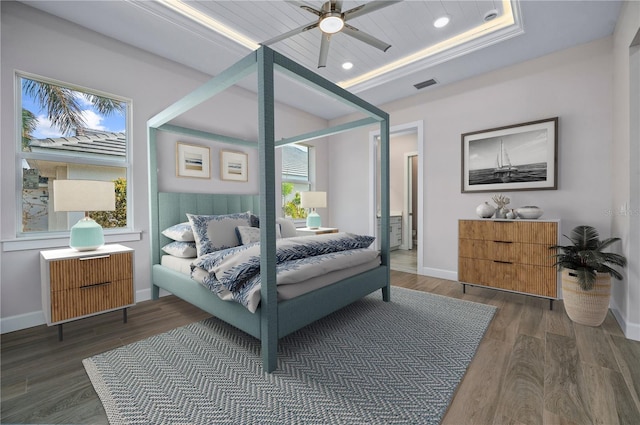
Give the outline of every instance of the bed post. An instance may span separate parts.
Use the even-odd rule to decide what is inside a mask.
[[[157,161],[157,129],[151,127],[147,124],[148,151],[147,158],[149,189],[149,233],[150,245],[151,267],[155,264],[160,264],[159,241],[159,232],[160,232],[158,220],[158,187],[157,174],[158,170]],[[151,293],[152,300],[158,300],[160,288],[153,284],[152,278]],[[152,270],[149,275],[152,276]]]
[[[274,73],[273,50],[263,46],[257,52],[259,127],[260,190],[260,222],[268,225],[260,225],[261,247],[260,271],[261,277],[261,351],[264,371],[272,373],[277,367],[278,325],[278,316],[276,276],[275,197],[275,152],[274,93]]]
[[[390,224],[390,184],[389,143],[389,115],[385,113],[386,117],[380,121],[381,161],[381,229],[388,229]],[[382,264],[387,266],[387,272],[386,285],[382,289],[383,301],[390,302],[390,239],[389,232],[383,231],[380,236],[381,240],[381,260]]]

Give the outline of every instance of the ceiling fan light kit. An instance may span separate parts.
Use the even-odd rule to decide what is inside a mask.
[[[293,36],[313,29],[317,27],[321,30],[321,43],[319,55],[318,68],[326,67],[330,42],[332,35],[341,32],[356,39],[385,52],[392,46],[346,23],[349,20],[400,2],[402,0],[382,1],[372,1],[368,3],[357,6],[343,13],[342,10],[342,0],[331,0],[324,3],[320,9],[316,9],[305,2],[294,0],[287,0],[288,3],[294,4],[318,17],[317,21],[304,25],[261,43],[263,45],[269,45]]]
[[[344,21],[340,13],[328,13],[320,20],[319,25],[321,31],[327,34],[334,34],[342,30],[344,26]]]

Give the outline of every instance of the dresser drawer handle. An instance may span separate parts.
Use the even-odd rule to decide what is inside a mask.
[[[510,244],[514,242],[510,241],[507,241],[495,240],[492,242],[497,243]]]
[[[98,283],[84,286],[79,287],[82,289],[94,288],[97,287],[109,285],[113,282],[109,281],[107,282]]]
[[[83,257],[79,258],[80,261],[84,261],[98,259],[106,258],[110,258],[110,255],[107,254],[107,255],[94,256],[90,257]]]
[[[494,260],[492,261],[496,263],[507,264],[514,264],[511,262],[507,261]]]

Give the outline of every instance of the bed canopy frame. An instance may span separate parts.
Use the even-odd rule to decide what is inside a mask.
[[[242,195],[239,208],[245,209],[247,202],[259,211],[260,223],[276,223],[275,184],[275,148],[296,142],[307,141],[378,123],[380,128],[381,164],[381,190],[380,201],[381,229],[389,229],[389,118],[388,114],[264,45],[257,49],[203,85],[157,114],[147,121],[150,216],[150,236],[152,267],[160,264],[163,222],[159,215],[168,203],[163,197],[173,195],[158,193],[157,132],[162,131],[191,136],[218,142],[245,145],[259,150],[259,195]],[[276,233],[274,225],[264,225],[260,227],[261,305],[254,315],[235,302],[220,301],[233,306],[208,309],[200,300],[202,294],[192,296],[180,294],[181,289],[171,283],[161,286],[260,339],[263,368],[267,373],[276,369],[278,339],[379,288],[385,301],[390,301],[389,233],[384,231],[379,234],[381,266],[374,270],[355,277],[355,281],[369,287],[368,292],[353,291],[343,284],[341,290],[346,290],[346,295],[331,289],[315,291],[309,296],[278,302],[276,283]],[[276,141],[274,110],[274,74],[276,70],[364,113],[367,118]],[[258,140],[254,142],[195,129],[171,125],[170,121],[235,84],[253,73],[257,74],[258,89],[257,96],[259,119]],[[205,203],[213,205],[221,195],[197,194],[209,198]],[[160,288],[155,280],[152,284],[152,297],[157,300]],[[373,279],[385,281],[375,285],[366,282]],[[329,297],[344,298],[338,303],[333,303]],[[174,203],[187,198],[175,195]],[[247,314],[259,317],[238,318]]]

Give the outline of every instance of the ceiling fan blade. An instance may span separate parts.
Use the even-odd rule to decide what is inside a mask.
[[[316,28],[318,26],[318,22],[314,22],[312,23],[306,24],[297,28],[277,36],[259,44],[267,46],[290,37],[297,34]]]
[[[311,13],[316,14],[314,15],[319,16],[321,15],[321,11],[316,9],[314,6],[308,3],[302,1],[294,0],[285,0],[285,2],[301,8],[310,12]]]
[[[320,51],[319,55],[318,68],[322,68],[326,67],[330,43],[330,35],[322,33],[321,36],[321,44]]]
[[[342,30],[343,33],[346,34],[385,52],[391,47],[391,45],[376,38],[370,35],[359,30],[351,25],[346,24]]]
[[[343,14],[345,20],[352,19],[374,11],[375,11],[402,1],[403,0],[395,0],[391,1],[372,1],[368,3],[358,6],[347,11]]]

